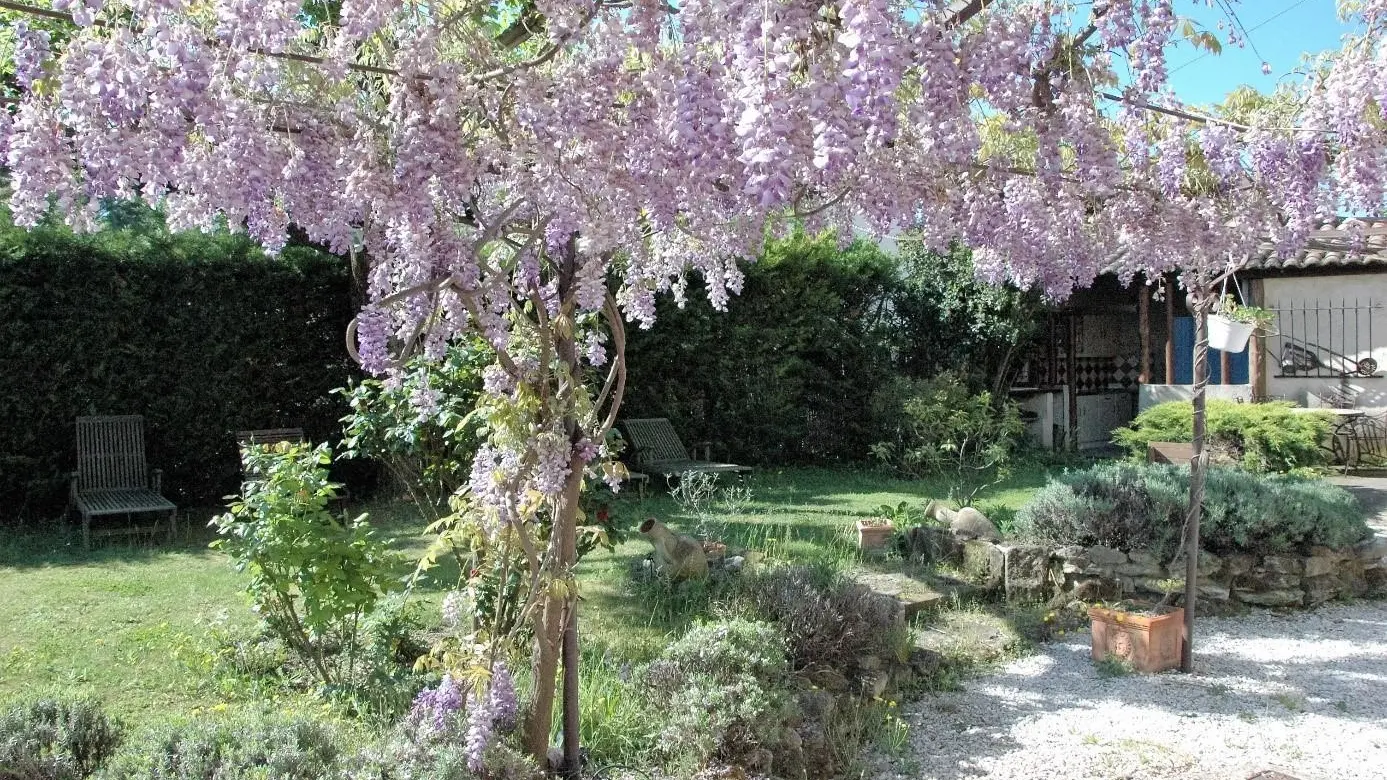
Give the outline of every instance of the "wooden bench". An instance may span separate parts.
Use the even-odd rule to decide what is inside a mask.
[[[1179,465],[1188,465],[1194,456],[1193,444],[1182,442],[1150,442],[1148,446],[1147,463],[1159,463]]]
[[[147,468],[142,416],[137,415],[79,417],[76,421],[77,469],[70,477],[70,503],[82,518],[82,541],[84,549],[90,548],[92,518],[113,515],[125,515],[131,523],[136,514],[168,515],[171,536],[176,530],[177,506],[161,495],[162,472],[157,469],[151,471]],[[153,528],[106,529],[95,533],[99,536],[157,530],[157,522]]]

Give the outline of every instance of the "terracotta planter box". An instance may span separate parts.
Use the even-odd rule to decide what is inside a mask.
[[[1096,607],[1089,609],[1092,637],[1092,659],[1097,662],[1112,656],[1123,659],[1139,671],[1151,673],[1177,668],[1180,664],[1184,622],[1184,611],[1179,607],[1164,615],[1154,616]]]
[[[856,525],[859,547],[864,550],[884,549],[890,542],[894,534],[894,528],[892,524],[888,523],[884,525],[869,525],[862,521],[858,521]]]

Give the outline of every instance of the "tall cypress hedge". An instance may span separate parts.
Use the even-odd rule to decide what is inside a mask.
[[[338,419],[346,412],[345,401],[329,391],[346,384],[354,369],[344,347],[344,330],[353,313],[350,272],[345,260],[304,247],[290,247],[280,257],[267,258],[247,240],[236,236],[171,235],[161,229],[121,229],[81,237],[56,227],[22,232],[5,221],[0,227],[0,524],[55,517],[65,499],[66,477],[75,464],[74,419],[81,414],[144,414],[149,464],[165,471],[165,493],[179,503],[216,502],[237,487],[239,463],[231,433],[243,429],[297,426],[319,440],[341,436]]]
[[[883,326],[889,310],[889,295],[897,285],[895,260],[871,244],[859,243],[842,252],[834,239],[801,236],[770,245],[757,263],[747,266],[744,289],[730,300],[726,312],[716,312],[693,283],[683,309],[667,298],[659,302],[657,324],[649,331],[628,328],[628,380],[623,417],[670,417],[685,443],[715,441],[714,456],[770,464],[865,460],[876,437],[870,414],[870,395],[893,373],[892,354]]]

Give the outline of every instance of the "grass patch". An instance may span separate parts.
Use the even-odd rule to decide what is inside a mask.
[[[238,683],[213,674],[217,648],[255,636],[256,622],[245,593],[246,575],[233,570],[226,556],[206,548],[213,535],[205,524],[220,508],[181,511],[179,538],[156,545],[111,543],[83,552],[70,535],[0,532],[0,644],[0,706],[41,696],[95,699],[135,730],[171,720],[255,712],[337,719],[341,715],[312,694],[267,681]],[[759,471],[744,482],[730,483],[697,513],[659,489],[643,499],[630,490],[612,501],[612,510],[633,532],[616,550],[592,552],[579,567],[583,664],[583,737],[595,756],[628,758],[640,754],[652,728],[626,700],[629,669],[652,659],[697,620],[710,617],[721,595],[715,583],[671,584],[636,580],[630,574],[652,547],[633,530],[643,517],[653,516],[684,533],[701,527],[733,547],[754,550],[765,562],[806,564],[826,573],[883,564],[860,558],[851,528],[856,518],[872,515],[882,504],[919,506],[948,492],[942,482],[898,479],[869,472],[817,469]],[[429,543],[417,510],[407,502],[387,501],[352,507],[352,513],[369,512],[373,526],[407,556],[417,559]],[[1025,469],[981,497],[994,512],[1015,511],[1045,479],[1042,468]],[[416,582],[408,597],[437,622],[437,604],[457,579],[456,564],[446,560]],[[882,714],[858,727],[887,747],[901,739],[900,727]]]

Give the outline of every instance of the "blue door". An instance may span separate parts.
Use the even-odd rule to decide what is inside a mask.
[[[1176,317],[1174,323],[1175,376],[1172,384],[1193,384],[1194,321],[1192,317]],[[1249,359],[1248,350],[1238,353],[1230,353],[1231,384],[1247,384],[1249,380]],[[1222,352],[1211,347],[1208,352],[1209,374],[1209,384],[1222,384],[1221,359]]]

